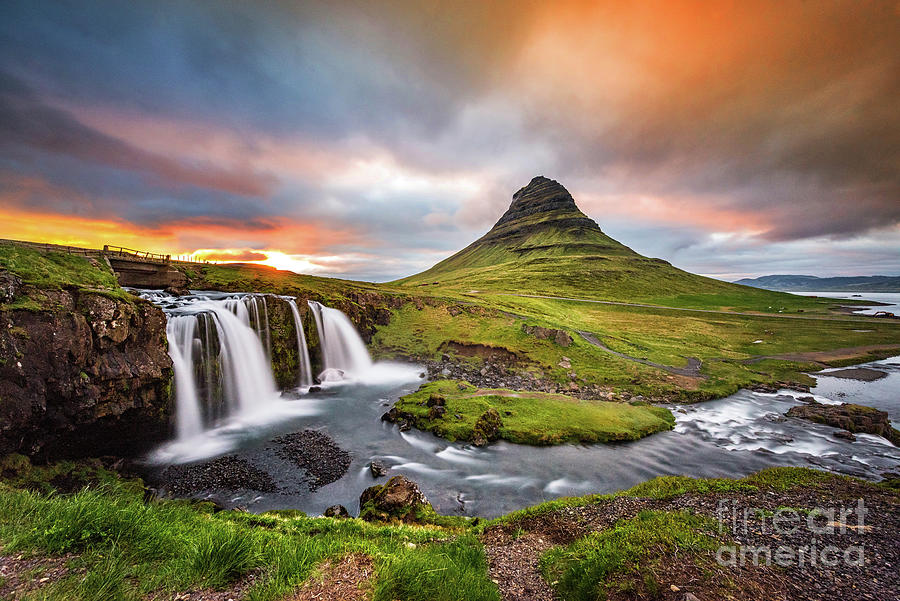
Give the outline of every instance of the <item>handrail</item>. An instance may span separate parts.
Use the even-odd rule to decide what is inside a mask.
[[[175,257],[168,254],[155,253],[111,245],[104,245],[102,250],[56,244],[6,239],[0,238],[0,244],[4,243],[31,248],[41,251],[50,252],[60,252],[91,257],[98,257],[102,256],[142,261],[148,262],[198,264],[211,264],[210,260],[197,260],[189,258],[189,254]]]
[[[104,245],[103,253],[108,256],[110,255],[122,257],[143,259],[151,262],[155,261],[168,263],[171,259],[171,255],[167,255],[156,253],[152,253],[148,251],[142,251],[118,246]]]

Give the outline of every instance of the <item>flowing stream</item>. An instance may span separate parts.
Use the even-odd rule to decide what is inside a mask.
[[[832,428],[782,416],[804,394],[786,391],[770,394],[743,391],[724,399],[689,406],[670,405],[677,421],[674,430],[622,444],[531,447],[500,442],[484,448],[449,442],[416,430],[405,432],[379,418],[399,396],[413,391],[422,383],[417,366],[372,362],[352,324],[340,311],[310,302],[322,347],[321,388],[308,394],[311,370],[300,352],[298,390],[277,393],[266,358],[266,330],[258,325],[266,316],[260,309],[254,314],[255,296],[208,293],[178,299],[148,294],[169,313],[170,352],[176,369],[177,438],[150,457],[162,470],[167,464],[197,461],[231,453],[271,475],[282,489],[273,493],[245,490],[208,490],[196,492],[231,506],[243,506],[255,512],[292,507],[314,515],[339,502],[356,512],[361,491],[377,482],[367,468],[374,459],[390,468],[389,475],[404,474],[417,482],[439,512],[491,517],[560,496],[621,490],[658,475],[677,474],[701,477],[740,476],[772,465],[809,466],[872,479],[900,470],[900,450],[878,436],[862,434],[853,442],[837,439]],[[311,493],[303,484],[301,469],[274,451],[271,442],[276,436],[306,429],[325,430],[353,459],[346,476]],[[870,383],[818,374],[813,396],[823,403],[859,402],[887,411],[896,426],[900,419],[900,361],[900,357],[866,364],[889,375]],[[221,358],[219,374],[206,374],[210,353]],[[214,392],[222,390],[225,410],[211,411],[217,404]],[[294,322],[300,326],[295,304]]]

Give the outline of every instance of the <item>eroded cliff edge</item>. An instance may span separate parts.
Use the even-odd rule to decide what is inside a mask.
[[[138,454],[167,438],[170,428],[172,364],[167,352],[165,315],[158,307],[120,291],[76,286],[60,288],[30,284],[11,272],[0,269],[0,408],[0,454],[19,452],[41,460],[106,454],[128,456]]]

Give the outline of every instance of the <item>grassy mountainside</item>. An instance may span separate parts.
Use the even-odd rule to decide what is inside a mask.
[[[434,289],[446,294],[463,294],[473,290],[563,296],[631,302],[650,302],[672,306],[697,307],[726,307],[764,311],[776,311],[783,306],[796,302],[788,295],[741,286],[685,272],[663,260],[645,257],[604,234],[598,225],[579,210],[569,192],[557,182],[543,177],[536,177],[526,186],[514,194],[510,207],[489,232],[464,249],[423,272],[394,282],[399,285]],[[801,301],[807,307],[816,307],[821,301]]]
[[[839,306],[853,302],[806,297],[737,285],[684,272],[659,259],[646,258],[604,234],[597,224],[579,210],[570,194],[559,183],[539,176],[515,194],[508,210],[485,236],[427,271],[390,284],[398,289],[433,298],[434,302],[394,309],[390,323],[380,328],[373,341],[377,352],[436,360],[449,354],[453,360],[478,361],[477,357],[455,355],[485,346],[508,357],[513,370],[557,382],[556,390],[577,391],[588,385],[602,385],[615,395],[626,392],[660,398],[703,399],[731,394],[741,387],[778,382],[813,383],[803,372],[846,361],[863,360],[900,353],[900,323],[846,315]],[[560,329],[572,336],[572,345],[565,347],[529,335],[522,326]]]

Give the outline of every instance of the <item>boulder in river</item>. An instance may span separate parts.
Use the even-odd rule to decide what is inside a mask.
[[[429,420],[441,419],[446,413],[446,407],[442,406],[432,406],[429,410],[427,416]]]
[[[384,485],[377,485],[367,488],[360,497],[360,512],[359,517],[368,521],[388,521],[395,519],[406,522],[416,522],[421,520],[423,514],[433,512],[433,508],[416,483],[401,475],[390,478]]]
[[[326,509],[324,513],[324,517],[343,518],[349,518],[350,515],[347,509],[342,505],[335,505]]]
[[[378,461],[372,461],[369,465],[370,472],[373,478],[377,478],[382,477],[387,475],[388,469],[384,464]]]
[[[804,405],[800,405],[793,407],[785,414],[789,417],[795,417],[845,430],[851,433],[867,433],[881,436],[892,442],[896,446],[900,446],[900,432],[892,427],[887,412],[881,411],[874,408],[861,405],[846,403],[838,405],[828,405],[815,402]]]

